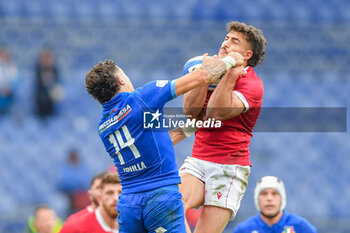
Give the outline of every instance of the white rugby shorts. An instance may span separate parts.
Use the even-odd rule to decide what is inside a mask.
[[[220,164],[207,161],[191,157],[187,157],[184,162],[179,171],[180,175],[187,173],[191,174],[205,183],[205,192],[204,205],[212,205],[232,210],[232,213],[230,221],[234,220],[247,187],[251,166],[246,166],[234,165]]]

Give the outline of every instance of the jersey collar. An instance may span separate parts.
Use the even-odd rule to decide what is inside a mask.
[[[95,212],[96,217],[99,224],[103,229],[104,231],[113,233],[117,233],[119,232],[118,230],[114,230],[109,227],[102,217],[102,216],[100,212],[99,208],[97,208]]]

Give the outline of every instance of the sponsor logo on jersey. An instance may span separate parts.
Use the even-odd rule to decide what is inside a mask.
[[[163,233],[167,231],[168,230],[162,227],[157,227],[159,228],[155,229],[155,232],[158,233]]]
[[[127,115],[131,112],[132,109],[129,104],[122,109],[113,117],[107,120],[101,124],[100,124],[99,128],[99,132],[100,134],[107,129],[113,125],[117,123]],[[115,109],[111,112],[114,112],[118,109]],[[109,116],[112,113],[108,113]]]
[[[159,87],[164,87],[168,82],[168,80],[157,80],[156,82],[156,86]]]
[[[293,226],[284,226],[284,229],[282,233],[295,233],[294,228]]]
[[[222,192],[217,192],[217,196],[218,200],[220,199],[223,194]]]

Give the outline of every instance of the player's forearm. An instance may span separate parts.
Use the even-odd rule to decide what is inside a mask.
[[[220,120],[226,120],[234,117],[240,114],[242,109],[238,108],[241,106],[235,100],[232,95],[232,92],[235,86],[236,82],[225,75],[221,81],[215,89],[208,102],[206,113],[207,118],[214,118]]]
[[[221,80],[210,97],[208,103],[207,107],[210,108],[227,108],[231,107],[232,103],[232,101],[231,94],[235,86],[236,82],[236,81],[225,75]]]
[[[183,94],[197,87],[204,86],[217,82],[224,73],[226,73],[227,69],[227,68],[224,62],[220,60],[215,60],[213,59],[208,62],[204,63],[203,63],[201,67],[192,72],[185,75],[178,79],[176,79],[175,84],[176,95],[178,96]]]
[[[198,87],[187,93],[185,93],[183,103],[183,111],[185,115],[191,116],[191,118],[195,118],[201,113],[201,109],[203,108],[205,101],[208,89],[208,86],[201,86],[203,87]]]
[[[178,127],[179,128],[174,129],[170,131],[169,132],[170,137],[173,145],[175,145],[181,141],[185,138],[186,138],[186,136],[182,129]]]
[[[217,83],[220,79],[231,67],[235,66],[236,62],[234,58],[235,54],[231,54],[222,59],[213,58],[209,59],[206,54],[203,58],[203,61],[201,66],[194,71],[185,75],[180,78],[175,80],[175,86],[176,96],[181,95],[197,87],[206,86],[210,84]]]
[[[181,77],[175,80],[175,87],[176,95],[178,96],[186,93],[198,87],[204,86],[207,85],[210,76],[209,72],[204,69],[198,69]]]

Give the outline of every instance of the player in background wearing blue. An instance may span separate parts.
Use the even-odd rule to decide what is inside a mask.
[[[113,159],[120,177],[122,186],[122,193],[117,204],[119,228],[119,233],[166,232],[174,232],[178,233],[186,232],[182,197],[177,186],[181,182],[178,172],[172,142],[176,143],[180,137],[185,138],[177,132],[174,136],[170,133],[152,128],[148,129],[144,128],[144,116],[145,112],[152,113],[153,119],[162,118],[162,110],[165,104],[177,96],[181,95],[197,87],[211,84],[217,82],[230,67],[242,75],[246,73],[243,67],[243,57],[238,53],[234,52],[221,59],[216,57],[210,58],[205,54],[202,66],[195,71],[172,81],[161,80],[150,82],[142,87],[135,90],[127,75],[112,61],[108,60],[98,64],[91,69],[86,76],[86,89],[103,107],[102,117],[98,127],[99,134],[105,146],[106,150]]]
[[[272,176],[266,176],[257,182],[254,194],[254,198],[256,207],[260,213],[255,216],[249,218],[235,227],[234,233],[249,233],[253,232],[262,233],[318,233],[314,226],[310,224],[307,220],[296,215],[288,213],[285,209],[286,205],[286,194],[283,182],[279,178]]]

